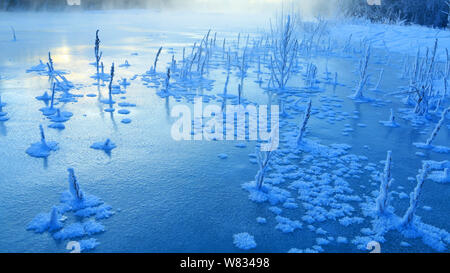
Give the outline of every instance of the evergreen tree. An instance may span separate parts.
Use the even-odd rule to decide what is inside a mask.
[[[442,28],[448,26],[448,17],[449,7],[445,0],[381,0],[381,5],[379,6],[375,5],[369,6],[367,0],[339,0],[341,9],[349,16],[364,17],[374,21],[390,21],[403,20],[408,23],[418,24],[423,25]]]

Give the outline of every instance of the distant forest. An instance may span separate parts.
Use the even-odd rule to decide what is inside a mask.
[[[25,10],[43,11],[48,10],[55,10],[78,9],[92,9],[115,8],[119,9],[126,8],[140,8],[157,7],[161,7],[170,3],[170,0],[80,0],[81,4],[76,6],[69,6],[66,0],[0,0],[0,10],[12,11]]]
[[[368,5],[368,0],[341,0],[341,8],[350,16],[367,18],[373,21],[390,22],[402,22],[437,27],[447,27],[448,23],[449,8],[450,2],[449,0],[381,0],[381,5]]]

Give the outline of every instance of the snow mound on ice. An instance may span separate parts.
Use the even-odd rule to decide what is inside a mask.
[[[55,151],[59,149],[58,147],[58,143],[53,141],[47,141],[46,143],[38,142],[31,144],[31,145],[26,151],[27,154],[33,157],[42,158],[48,157],[50,155],[51,151]]]
[[[92,235],[97,234],[103,232],[105,230],[103,225],[93,220],[89,220],[91,221],[83,222],[85,223],[76,222],[68,226],[53,234],[53,238],[59,240],[71,239],[85,236],[86,235]]]
[[[296,220],[294,221],[288,218],[277,215],[276,218],[277,223],[278,223],[275,228],[283,232],[284,233],[290,233],[296,230],[296,229],[300,229],[302,228],[302,224],[298,221]]]
[[[98,150],[102,150],[106,152],[110,152],[112,150],[117,147],[115,143],[111,142],[110,139],[108,139],[104,142],[96,142],[90,146],[90,148]]]
[[[258,203],[262,203],[268,201],[270,204],[275,205],[279,203],[284,203],[290,196],[290,192],[280,188],[267,184],[262,185],[261,189],[259,189],[254,181],[247,183],[242,184],[242,188],[248,191],[250,200]]]
[[[87,239],[79,241],[80,247],[81,248],[81,252],[91,250],[95,248],[96,246],[100,244],[95,238],[89,238],[91,239]]]
[[[235,234],[233,236],[234,241],[233,242],[235,246],[241,249],[248,250],[256,247],[257,245],[254,239],[254,236],[253,236],[246,232],[241,233]]]
[[[435,171],[428,175],[428,178],[438,183],[450,183],[450,173],[449,168],[445,168],[444,171]]]

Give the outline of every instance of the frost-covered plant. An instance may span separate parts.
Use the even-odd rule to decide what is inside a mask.
[[[390,112],[390,116],[389,121],[392,123],[390,124],[395,124],[395,117],[393,109],[391,107]]]
[[[328,43],[323,43],[322,37],[326,33],[327,27],[328,22],[319,16],[315,18],[316,23],[306,22],[301,22],[301,26],[303,27],[302,31],[304,34],[303,40],[301,42],[299,48],[303,50],[303,51],[307,57],[311,57],[314,49],[318,52],[322,49],[326,52],[323,53],[327,54],[331,52],[331,41],[329,38]],[[322,43],[325,46],[321,47]]]
[[[201,72],[201,76],[203,76],[203,72],[204,66],[208,59],[209,58],[210,50],[208,47],[209,43],[209,37],[211,30],[209,29],[207,33],[202,39],[199,45],[197,53],[197,72]],[[205,52],[205,56],[202,63],[202,55],[204,51]]]
[[[100,41],[98,33],[99,35],[99,30],[96,30],[96,37],[94,49],[95,54],[96,64],[97,75],[99,75],[99,73],[100,61],[102,56],[102,52],[100,52]]]
[[[396,123],[395,119],[395,115],[393,110],[391,107],[390,112],[390,116],[388,121],[380,121],[380,123],[386,126],[391,127],[398,127],[400,126]]]
[[[49,145],[47,145],[45,136],[44,131],[42,125],[39,125],[39,126],[41,141],[42,146],[48,147],[47,146]]]
[[[409,87],[408,95],[405,100],[405,103],[409,105],[413,105],[416,103],[413,101],[413,97],[415,94],[414,89],[418,80],[419,71],[420,67],[420,48],[419,48],[416,55],[413,68],[411,74],[410,72]]]
[[[368,74],[368,66],[371,53],[371,49],[369,45],[366,50],[364,57],[360,60],[359,69],[359,77],[360,75],[359,83],[354,94],[350,97],[353,99],[364,99],[363,91],[367,83],[369,75]]]
[[[240,77],[240,82],[241,88],[243,87],[245,75],[246,75],[247,68],[246,59],[246,55],[247,47],[245,47],[242,55],[240,64],[238,65]]]
[[[101,64],[101,75],[104,75],[104,65],[102,61]]]
[[[51,52],[48,52],[48,61],[47,65],[49,72],[48,70],[49,75],[53,75],[54,71],[54,65],[53,60],[51,56]]]
[[[157,52],[157,54],[156,54],[153,66],[150,70],[151,71],[154,73],[156,73],[156,69],[158,60],[161,52],[162,50],[162,45]]]
[[[186,74],[189,74],[190,78],[192,77],[192,69],[193,65],[198,53],[196,51],[195,54],[192,56],[188,66],[187,65],[187,69]],[[195,48],[195,45],[194,46]]]
[[[200,71],[200,78],[204,78],[203,77],[205,66],[207,66],[207,62],[209,58],[209,53],[207,52],[205,57],[202,63]]]
[[[306,130],[306,127],[309,120],[311,114],[311,110],[312,102],[313,101],[309,100],[307,107],[305,111],[302,123],[297,137],[297,145],[299,146],[303,141],[303,137]]]
[[[292,68],[295,63],[295,58],[297,54],[298,44],[297,40],[295,39],[295,35],[294,22],[292,22],[291,15],[282,16],[280,21],[276,29],[271,29],[272,47],[272,52],[270,66],[273,76],[279,88],[282,89],[285,87],[290,77]]]
[[[168,92],[169,88],[169,86],[171,74],[170,75],[171,71],[169,67],[167,70],[167,72],[165,82],[165,92]]]
[[[339,73],[335,72],[333,85],[333,89],[334,87],[335,89],[338,84],[338,74]]]
[[[410,77],[410,83],[408,95],[406,102],[410,104],[415,104],[414,113],[419,116],[426,116],[428,113],[431,107],[437,103],[438,97],[435,91],[434,84],[436,76],[436,55],[438,43],[437,38],[430,56],[430,51],[428,48],[424,58],[420,62],[420,51],[418,51],[413,71]]]
[[[113,62],[111,67],[110,74],[110,81],[108,86],[109,92],[109,100],[112,101],[112,85],[114,77],[114,64]]]
[[[222,57],[225,58],[226,48],[226,38],[223,39],[222,48]]]
[[[54,83],[53,82],[52,89],[52,93],[51,97],[50,108],[48,109],[53,109],[54,105],[55,92],[55,88],[56,84]]]
[[[49,230],[50,232],[55,231],[56,231],[62,228],[63,224],[61,222],[60,218],[60,214],[57,208],[55,207],[53,207],[51,213],[50,212]]]
[[[419,173],[416,177],[417,184],[414,190],[410,195],[410,204],[407,210],[402,219],[402,225],[405,226],[411,225],[413,222],[419,199],[425,179],[429,171],[430,167],[427,162],[424,162],[422,168]]]
[[[11,29],[14,43],[16,41],[17,41],[16,37],[16,33],[14,28],[11,26]]]
[[[390,186],[393,182],[393,179],[391,177],[391,166],[392,158],[391,156],[392,152],[388,150],[384,169],[383,173],[380,176],[380,182],[381,180],[379,194],[376,200],[377,213],[381,215],[385,213],[389,203],[389,190]]]
[[[240,46],[240,38],[241,34],[239,31],[237,38],[236,49],[239,50]]]
[[[170,68],[174,71],[176,71],[177,67],[177,63],[173,54],[172,56]]]
[[[428,138],[426,142],[426,146],[430,146],[437,135],[445,120],[447,114],[450,110],[450,107],[447,107],[442,113],[441,117],[439,121],[436,125],[432,133],[429,138]]]
[[[31,144],[31,145],[26,151],[27,154],[33,157],[44,158],[48,157],[50,155],[51,151],[55,151],[58,150],[58,143],[53,141],[48,141],[47,143],[46,139],[42,125],[39,125],[40,134],[41,140],[38,142]]]
[[[317,66],[312,63],[311,63],[307,65],[306,80],[306,84],[308,88],[313,88],[315,83],[316,83],[317,70]]]
[[[267,172],[268,164],[272,155],[272,151],[261,151],[257,149],[256,152],[256,156],[259,168],[259,169],[255,177],[255,181],[258,189],[260,190],[262,187],[264,179],[265,173]]]
[[[261,59],[259,55],[258,56],[257,71],[257,82],[260,83],[262,82],[261,75]]]
[[[227,75],[224,86],[223,95],[222,107],[221,108],[222,112],[224,111],[226,107],[227,95],[227,90],[229,82],[230,74],[230,57],[228,54],[227,63]]]
[[[380,85],[383,78],[384,73],[384,69],[385,68],[381,69],[380,73],[379,78],[375,87],[374,90],[379,90]]]
[[[285,102],[282,100],[284,99],[279,98],[278,101],[279,102],[280,114],[281,117],[287,117],[288,115],[287,111],[286,113],[286,109]]]
[[[241,102],[242,88],[241,84],[238,84],[238,103],[240,106]]]
[[[80,201],[83,200],[84,196],[82,191],[80,189],[78,182],[74,173],[74,169],[73,168],[69,168],[68,171],[69,175],[68,176],[69,190],[73,197]]]

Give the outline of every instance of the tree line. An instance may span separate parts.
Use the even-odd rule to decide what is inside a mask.
[[[341,0],[341,7],[347,15],[367,18],[373,21],[384,22],[388,21],[393,22],[403,22],[442,28],[448,26],[449,1],[445,0],[381,0],[381,5],[369,5],[367,0]]]

